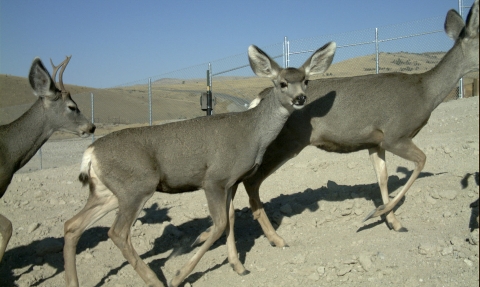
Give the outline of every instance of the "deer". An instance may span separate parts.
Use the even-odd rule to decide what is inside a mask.
[[[233,231],[234,217],[228,216],[233,208],[232,187],[254,173],[262,161],[264,152],[280,131],[291,113],[305,106],[308,80],[311,75],[325,73],[332,61],[337,45],[331,41],[313,53],[300,68],[282,68],[261,49],[253,45],[248,47],[248,56],[251,68],[255,74],[272,80],[274,88],[256,108],[242,112],[200,117],[188,120],[153,126],[123,129],[98,139],[86,149],[82,158],[79,179],[84,185],[88,184],[90,192],[85,207],[64,224],[64,248],[65,278],[67,286],[79,286],[76,268],[76,246],[83,231],[112,210],[118,209],[117,215],[108,233],[109,238],[121,251],[124,257],[148,286],[164,286],[152,270],[143,262],[132,245],[130,229],[148,199],[156,192],[173,194],[204,189],[210,215],[213,222],[210,235],[194,255],[175,275],[168,286],[178,286],[194,268],[201,258],[225,230],[227,240],[228,262],[239,275],[249,274],[238,258]]]
[[[24,166],[36,153],[55,131],[63,131],[75,134],[81,137],[87,137],[95,131],[95,125],[89,122],[81,112],[69,93],[65,88],[63,82],[63,73],[71,57],[71,55],[56,67],[51,60],[53,70],[53,79],[38,56],[33,60],[28,77],[30,85],[37,99],[34,103],[26,112],[13,122],[0,126],[0,199],[4,195],[13,177],[14,173]],[[12,235],[12,222],[0,213],[0,263],[2,259],[9,241]],[[55,83],[56,75],[60,68],[59,83]]]
[[[349,153],[367,149],[373,164],[380,190],[383,203],[365,217],[364,222],[374,217],[383,216],[389,228],[401,233],[408,231],[395,216],[393,209],[401,201],[424,167],[427,156],[414,144],[413,139],[427,123],[432,112],[448,95],[463,75],[479,70],[479,0],[476,0],[470,10],[465,23],[459,13],[452,9],[447,14],[444,27],[447,35],[455,41],[453,46],[436,66],[430,70],[419,74],[389,73],[339,78],[327,78],[310,81],[308,93],[309,102],[302,110],[296,111],[291,115],[275,140],[270,144],[256,173],[243,180],[254,219],[258,221],[265,236],[272,246],[283,247],[289,246],[285,240],[277,234],[264,210],[259,194],[260,187],[264,180],[289,160],[293,158],[308,146],[314,146],[328,152]],[[385,150],[414,163],[415,167],[407,182],[391,201],[389,197]],[[270,88],[265,88],[249,106],[252,110],[270,92]],[[201,243],[209,236],[210,228],[197,238],[196,243]],[[232,197],[235,196],[238,185],[233,188]],[[230,210],[230,216],[234,216],[234,211]]]

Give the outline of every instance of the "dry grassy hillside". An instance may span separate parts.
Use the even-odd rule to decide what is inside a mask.
[[[91,93],[94,93],[94,120],[99,126],[97,133],[101,134],[133,124],[140,125],[149,123],[148,95],[148,86],[146,84],[106,89],[95,89],[70,85],[66,85],[82,111],[87,117],[91,117]],[[206,114],[200,108],[199,98],[201,93],[206,90],[206,79],[161,79],[152,83],[152,117],[154,123],[197,117]],[[0,74],[0,124],[4,124],[12,121],[17,118],[31,106],[35,99],[26,78]],[[444,54],[439,52],[417,54],[413,53],[399,52],[401,53],[381,53],[379,60],[381,73],[390,72],[420,73],[430,70],[440,61]],[[222,95],[235,97],[250,101],[262,90],[270,85],[270,80],[256,77],[215,77],[213,83],[213,92],[218,96]],[[317,77],[347,77],[375,73],[375,55],[369,55],[350,59],[333,64],[325,74]],[[232,101],[218,97],[214,113],[223,113],[236,110]],[[471,96],[473,79],[478,77],[478,72],[467,75],[464,79],[465,98]],[[454,99],[458,93],[454,90],[446,100]]]

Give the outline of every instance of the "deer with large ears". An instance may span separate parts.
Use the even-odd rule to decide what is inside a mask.
[[[445,33],[456,42],[438,64],[432,70],[419,74],[389,73],[354,77],[321,79],[310,81],[309,92],[309,103],[301,110],[293,113],[278,136],[267,149],[262,162],[256,173],[243,181],[254,217],[260,224],[265,235],[272,245],[281,247],[286,246],[285,240],[276,233],[263,208],[259,195],[260,186],[264,180],[288,160],[294,157],[310,144],[328,152],[347,153],[368,149],[378,180],[383,204],[369,214],[364,220],[383,215],[389,227],[397,231],[407,231],[395,216],[393,210],[419,175],[426,162],[426,156],[413,142],[413,138],[426,124],[433,110],[444,100],[457,84],[460,78],[468,73],[479,70],[479,0],[476,0],[471,8],[465,23],[460,15],[453,9],[448,12],[445,22]],[[407,182],[394,198],[390,201],[387,185],[388,175],[386,167],[385,150],[414,163],[415,167]],[[204,241],[209,235],[208,230],[199,236],[197,243]],[[268,88],[252,103],[258,103],[269,92]]]
[[[15,121],[9,124],[0,126],[0,198],[5,194],[15,172],[26,164],[55,131],[64,131],[73,133],[84,138],[95,131],[95,126],[87,120],[78,108],[77,104],[73,101],[70,94],[63,85],[63,72],[71,57],[67,57],[60,65],[54,66],[52,61],[53,71],[53,80],[39,58],[35,58],[31,66],[29,74],[29,81],[34,93],[38,98],[31,108]],[[12,233],[12,222],[0,213],[0,262],[4,254]],[[58,87],[55,82],[56,74],[60,68]]]
[[[84,230],[110,211],[118,208],[116,219],[108,232],[109,236],[138,274],[148,286],[164,286],[155,274],[142,260],[132,246],[130,229],[145,203],[155,192],[178,193],[204,189],[213,223],[210,235],[192,258],[179,270],[171,281],[169,286],[178,286],[194,268],[203,255],[226,230],[228,260],[238,274],[248,273],[238,258],[233,231],[228,227],[233,225],[234,217],[228,216],[233,208],[231,199],[232,187],[254,172],[261,163],[267,146],[274,140],[292,112],[303,107],[306,100],[305,92],[310,75],[322,73],[330,66],[336,47],[335,43],[328,43],[313,54],[300,69],[291,68],[283,69],[265,53],[255,46],[249,46],[248,53],[251,67],[258,76],[271,78],[274,84],[272,92],[254,109],[239,113],[222,114],[155,126],[126,129],[112,133],[94,142],[84,153],[79,179],[91,189],[85,207],[76,215],[65,223],[65,238],[64,253],[66,286],[78,286],[75,258],[77,243]]]

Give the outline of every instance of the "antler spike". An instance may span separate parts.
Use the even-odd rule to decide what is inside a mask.
[[[64,88],[63,81],[63,73],[69,61],[72,56],[67,56],[65,60],[57,66],[54,65],[52,59],[50,59],[51,64],[53,69],[52,76],[54,82],[58,89],[59,88],[62,92],[66,92],[66,89]],[[56,84],[56,75],[58,71],[59,68],[61,68],[59,76],[59,78],[58,87]]]

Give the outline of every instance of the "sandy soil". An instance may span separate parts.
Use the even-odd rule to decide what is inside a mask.
[[[221,238],[206,254],[185,281],[183,286],[393,286],[479,286],[479,272],[478,224],[475,219],[478,214],[479,126],[479,97],[441,103],[415,141],[427,155],[427,165],[396,211],[397,216],[409,231],[405,233],[392,232],[380,218],[362,222],[365,215],[381,202],[375,175],[366,151],[343,155],[328,153],[309,147],[265,181],[260,191],[266,211],[280,234],[290,245],[286,248],[271,247],[251,215],[243,185],[235,198],[237,245],[241,261],[252,273],[240,277],[230,267],[226,258],[225,237]],[[83,208],[89,189],[82,188],[77,179],[81,154],[91,140],[48,141],[42,152],[47,163],[40,171],[34,161],[16,174],[6,194],[0,201],[0,212],[10,218],[14,227],[14,233],[0,268],[0,286],[64,286],[63,249],[63,223]],[[174,274],[196,251],[191,245],[197,236],[211,224],[203,191],[176,195],[156,194],[146,203],[145,208],[132,228],[133,243],[140,255],[166,284]],[[84,233],[79,242],[77,260],[78,273],[81,286],[143,286],[143,282],[106,235],[116,212],[112,212]],[[389,185],[392,197],[405,183],[414,165],[388,153]]]

